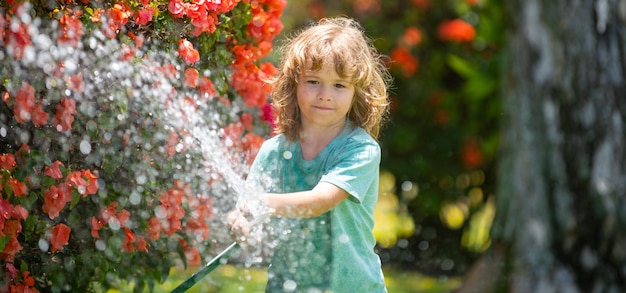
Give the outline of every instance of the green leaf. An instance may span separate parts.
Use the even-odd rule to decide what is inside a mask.
[[[25,272],[23,271],[27,271],[29,270],[28,265],[23,259],[20,264],[20,271]]]
[[[0,251],[4,251],[4,249],[6,245],[9,241],[10,239],[10,235],[6,235],[1,237],[0,238]]]
[[[468,80],[465,84],[463,90],[470,100],[479,100],[489,96],[496,91],[498,86],[498,81],[494,80],[489,76],[476,75]]]
[[[72,200],[70,204],[70,210],[72,210],[79,202],[81,198],[80,192],[74,191],[72,193]]]
[[[451,54],[448,57],[447,64],[456,72],[463,77],[468,79],[473,77],[477,72],[467,61],[455,55]]]
[[[144,289],[146,285],[145,280],[144,278],[138,277],[139,278],[135,278],[135,285],[133,291],[133,292],[137,293],[144,292]]]
[[[115,154],[107,154],[103,159],[102,164],[102,168],[105,172],[110,173],[112,173],[118,168],[122,165],[124,158],[123,156],[117,153],[113,153]]]
[[[24,231],[23,235],[24,235],[26,241],[30,240],[31,237],[34,236],[35,232],[35,228],[37,221],[37,217],[31,214],[26,220],[23,227]]]

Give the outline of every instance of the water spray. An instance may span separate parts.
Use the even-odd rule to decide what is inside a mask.
[[[212,259],[199,270],[171,291],[171,293],[180,293],[185,292],[203,278],[214,270],[221,264],[226,262],[230,256],[231,256],[241,248],[241,245],[236,241],[232,243]],[[250,227],[253,227],[263,222],[269,218],[270,214],[264,213],[250,222]]]

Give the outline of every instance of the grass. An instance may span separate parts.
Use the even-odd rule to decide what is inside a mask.
[[[220,292],[224,293],[237,292],[251,293],[256,292],[264,292],[265,284],[267,280],[267,273],[261,268],[245,268],[235,265],[223,264],[217,268],[187,291],[189,293],[199,293]],[[384,267],[383,269],[387,286],[389,292],[394,293],[438,293],[449,292],[456,288],[460,285],[460,279],[456,277],[451,278],[443,277],[439,278],[422,275],[416,272],[399,270],[391,267]],[[189,268],[185,270],[181,269],[173,269],[166,282],[157,286],[153,292],[158,293],[169,292],[196,272],[200,268]],[[106,293],[121,293],[132,292],[134,285],[123,282],[120,290],[110,290]]]

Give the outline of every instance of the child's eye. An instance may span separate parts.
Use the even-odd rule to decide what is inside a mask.
[[[335,84],[335,87],[338,88],[345,88],[348,87],[342,84]]]
[[[307,83],[316,85],[316,84],[320,83],[318,81],[314,80],[308,80]]]

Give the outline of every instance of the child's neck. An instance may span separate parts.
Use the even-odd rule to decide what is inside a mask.
[[[344,129],[345,123],[338,125],[331,128],[323,128],[305,127],[300,133],[300,143],[302,152],[302,156],[304,160],[312,160]]]

